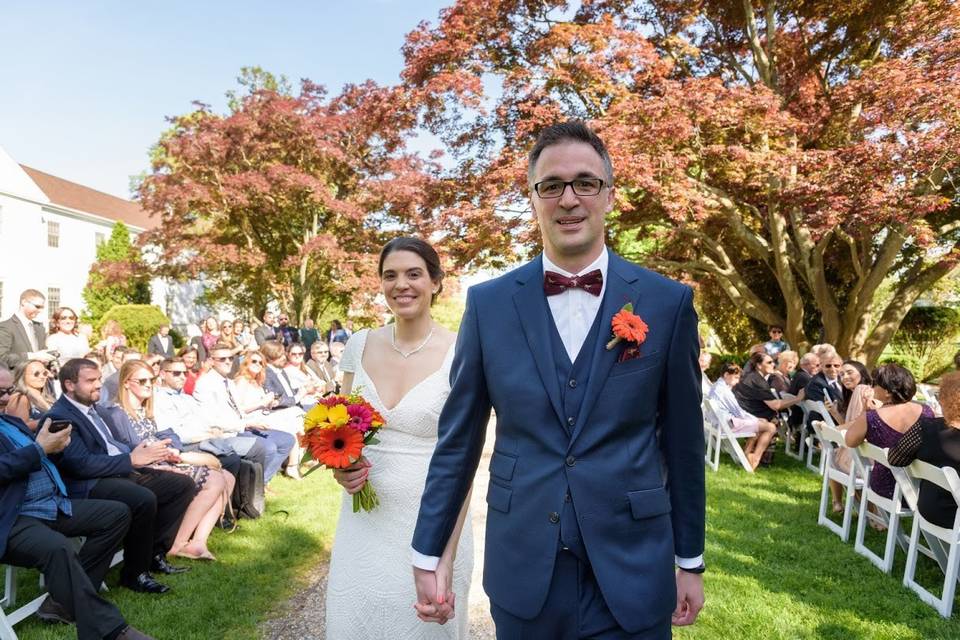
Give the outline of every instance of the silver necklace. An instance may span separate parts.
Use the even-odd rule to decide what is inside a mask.
[[[396,345],[396,324],[394,323],[392,327],[391,340],[391,346],[394,351],[406,359],[422,350],[425,347],[432,337],[434,333],[434,329],[432,328],[427,336],[419,346],[409,352],[405,353]]]

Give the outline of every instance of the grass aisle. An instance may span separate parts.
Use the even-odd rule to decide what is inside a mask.
[[[883,574],[827,530],[815,524],[821,479],[778,451],[776,466],[751,476],[725,460],[718,474],[708,470],[707,594],[708,605],[694,629],[676,631],[676,638],[703,640],[760,639],[861,640],[874,639],[947,640],[960,638],[960,602],[953,620],[944,620],[901,584],[905,555],[899,551],[892,576]],[[229,535],[217,531],[211,545],[220,562],[208,565],[193,563],[193,572],[165,579],[175,590],[164,597],[141,596],[113,587],[109,595],[133,624],[162,640],[229,638],[257,638],[257,624],[281,611],[284,603],[303,586],[313,566],[329,557],[340,493],[327,474],[318,472],[299,484],[282,478],[271,486],[277,493],[269,501],[267,518],[242,524],[242,530]],[[16,627],[23,640],[72,638],[66,627],[48,627],[32,620]],[[932,562],[921,556],[923,583],[939,592],[942,576]],[[36,573],[21,572],[21,602],[36,592]],[[882,549],[883,535],[871,531],[867,543],[874,549]],[[107,582],[115,585],[115,571]]]
[[[870,640],[877,639],[944,640],[960,638],[960,603],[955,608],[954,618],[946,621],[901,584],[906,554],[898,549],[893,572],[886,576],[853,549],[856,520],[848,544],[816,523],[822,479],[788,457],[780,450],[774,466],[752,475],[733,465],[727,455],[717,474],[707,469],[707,524],[706,557],[709,568],[706,579],[707,606],[695,628],[675,633],[677,638],[728,640],[732,638]],[[920,556],[921,583],[939,595],[943,577],[932,560]],[[885,535],[868,529],[867,547],[882,553]],[[909,534],[911,520],[902,523]]]
[[[172,587],[172,591],[161,596],[139,595],[116,586],[117,567],[108,575],[109,599],[117,604],[130,623],[159,640],[253,639],[258,637],[257,625],[303,586],[305,578],[317,563],[328,559],[340,502],[340,493],[329,473],[317,472],[300,483],[279,477],[269,485],[276,495],[267,497],[267,515],[256,521],[243,520],[239,530],[231,534],[216,530],[209,546],[219,560],[212,564],[175,559],[177,564],[190,564],[194,569],[186,574],[162,577],[161,581]],[[33,618],[15,627],[21,640],[60,640],[76,636],[72,627],[46,625]],[[18,602],[23,604],[37,592],[37,572],[20,571]]]

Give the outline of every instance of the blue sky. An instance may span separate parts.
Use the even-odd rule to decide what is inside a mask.
[[[403,61],[400,51],[405,35],[422,20],[436,21],[440,9],[452,0],[316,0],[312,2],[195,1],[170,0],[159,3],[36,0],[32,2],[9,2],[0,7],[0,60],[4,60],[0,96],[0,146],[22,164],[123,197],[129,197],[129,177],[147,169],[147,151],[166,126],[164,117],[189,111],[194,99],[222,108],[241,67],[257,65],[297,82],[306,77],[336,92],[346,83],[371,79],[384,84],[397,82]]]

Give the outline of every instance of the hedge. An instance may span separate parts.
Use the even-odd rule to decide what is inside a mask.
[[[108,320],[116,320],[120,325],[126,338],[127,346],[146,353],[147,345],[151,336],[156,333],[161,325],[170,324],[170,320],[157,306],[141,304],[115,305],[99,320],[96,328],[98,333]]]

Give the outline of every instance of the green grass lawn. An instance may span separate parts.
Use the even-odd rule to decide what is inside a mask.
[[[893,573],[886,576],[826,529],[815,525],[821,479],[779,451],[774,467],[749,476],[726,458],[718,473],[708,470],[707,556],[707,606],[694,629],[677,630],[676,637],[703,640],[764,639],[960,639],[960,602],[953,620],[944,620],[901,584],[905,555],[899,551]],[[327,558],[340,497],[328,474],[320,472],[299,483],[280,478],[271,485],[277,494],[268,501],[268,515],[256,522],[244,521],[241,530],[230,535],[217,531],[210,547],[221,561],[211,564],[194,563],[193,572],[164,579],[175,590],[163,597],[143,596],[115,587],[109,594],[133,624],[160,639],[257,638],[257,624],[280,610],[281,604],[301,587],[314,564]],[[32,620],[17,626],[21,638],[28,640],[74,637],[67,627],[49,627]],[[922,582],[939,593],[942,576],[932,561],[920,557]],[[36,591],[36,573],[21,571],[22,602]],[[883,535],[870,530],[867,543],[875,550],[882,549]],[[107,583],[115,585],[115,571]]]
[[[176,564],[190,564],[194,569],[188,573],[160,578],[173,589],[162,596],[141,595],[116,586],[118,567],[106,579],[110,590],[106,597],[115,602],[131,624],[160,640],[208,640],[214,638],[247,639],[258,638],[257,625],[299,589],[305,586],[305,578],[315,564],[328,558],[340,502],[340,494],[329,473],[317,472],[300,483],[279,477],[269,485],[276,495],[267,497],[267,515],[255,521],[241,520],[240,529],[230,534],[216,530],[209,546],[218,559],[214,564],[175,559]],[[32,617],[15,628],[21,640],[50,640],[76,637],[72,627],[43,624]],[[23,603],[38,592],[37,572],[20,571],[18,602]]]

